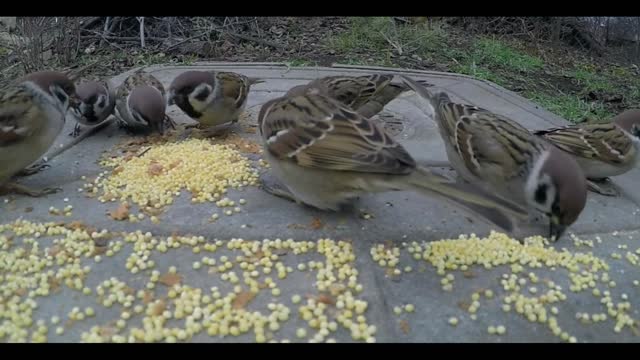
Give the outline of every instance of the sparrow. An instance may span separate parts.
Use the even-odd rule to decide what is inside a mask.
[[[198,127],[206,129],[209,136],[216,134],[219,125],[236,123],[246,106],[249,92],[252,85],[264,82],[263,80],[256,79],[232,72],[210,71],[186,71],[177,76],[170,85],[168,91],[168,105],[176,105],[192,119],[198,122]]]
[[[80,132],[80,124],[88,126],[94,126],[100,124],[105,120],[114,112],[116,101],[115,91],[108,81],[80,80],[76,85],[76,91],[78,98],[78,104],[74,107],[70,107],[70,111],[77,122],[71,135],[77,137]]]
[[[617,191],[603,189],[592,182],[605,180],[610,177],[621,175],[632,169],[640,163],[640,110],[632,109],[615,116],[610,123],[602,124],[581,124],[536,131],[534,134],[547,140],[563,151],[573,156],[580,166],[588,180],[589,189],[602,195],[613,196],[617,195]]]
[[[175,127],[173,120],[166,115],[166,110],[165,89],[161,82],[151,74],[141,71],[139,71],[127,77],[121,85],[116,89],[116,103],[115,108],[118,119],[119,126],[133,132],[144,131],[142,132],[155,131],[163,135],[167,126]]]
[[[549,239],[556,242],[569,226],[575,222],[586,205],[587,189],[585,176],[578,164],[573,158],[546,141],[539,138],[513,120],[478,107],[453,102],[445,92],[432,93],[409,77],[402,76],[403,80],[422,98],[429,101],[428,111],[432,113],[446,147],[446,151],[450,164],[463,179],[508,198],[519,204],[526,204],[530,210],[538,210],[548,217],[550,225],[549,230]]]
[[[365,193],[408,190],[435,197],[460,207],[508,231],[513,230],[514,218],[528,217],[526,209],[469,184],[457,184],[444,177],[417,166],[415,161],[405,149],[373,121],[362,116],[333,98],[320,94],[304,94],[295,96],[285,96],[266,102],[260,110],[258,124],[263,142],[265,158],[271,165],[272,172],[278,180],[274,186],[263,183],[263,189],[274,195],[282,197],[323,210],[336,211]]]
[[[0,188],[35,197],[53,193],[60,189],[48,188],[41,190],[34,190],[19,184],[9,182],[13,176],[18,174],[45,154],[64,127],[66,114],[70,106],[75,106],[77,101],[73,82],[64,74],[51,71],[44,71],[29,74],[0,91]]]
[[[406,91],[411,90],[403,83],[391,83],[395,75],[385,74],[371,74],[373,75],[355,76],[332,76],[320,78],[313,80],[307,84],[299,85],[291,88],[285,96],[293,96],[303,94],[310,91],[323,94],[333,98],[355,111],[365,118],[369,118],[379,113],[390,102]],[[426,86],[431,86],[430,84],[422,83]]]

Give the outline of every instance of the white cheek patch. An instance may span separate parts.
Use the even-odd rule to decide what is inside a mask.
[[[552,184],[550,177],[547,175],[541,175],[542,168],[547,159],[550,155],[550,151],[544,151],[533,165],[531,171],[529,172],[525,186],[525,192],[526,198],[529,204],[539,210],[545,212],[550,212],[551,207],[555,194],[555,189]],[[536,192],[541,184],[547,184],[547,197],[544,204],[541,204],[536,201]]]
[[[210,85],[206,84],[201,84],[195,88],[191,93],[188,98],[190,103],[196,111],[200,112],[214,100],[215,96],[214,89]],[[205,100],[200,100],[195,97],[199,94],[206,90],[210,93]]]
[[[103,95],[99,95],[97,100],[94,106],[95,106],[95,108],[96,112],[100,112],[106,108],[108,101],[107,97]]]

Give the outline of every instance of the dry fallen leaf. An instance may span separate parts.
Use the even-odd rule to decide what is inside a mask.
[[[475,278],[476,276],[477,275],[473,272],[469,270],[464,272],[463,271],[463,276],[466,278]]]
[[[68,228],[72,230],[81,230],[86,228],[86,226],[83,222],[79,221],[74,221],[67,225],[67,229]]]
[[[96,192],[86,192],[84,193],[85,197],[89,198],[93,198],[97,197],[98,193]]]
[[[323,227],[324,224],[323,223],[320,219],[316,218],[314,218],[311,223],[310,226],[311,229],[316,230],[317,230]]]
[[[113,335],[115,335],[118,331],[116,327],[112,326],[103,326],[98,329],[98,333],[102,338],[111,339]]]
[[[335,299],[331,296],[325,294],[321,294],[317,296],[316,301],[329,305],[334,305],[335,303]]]
[[[48,255],[54,257],[63,249],[58,245],[53,245],[48,251]]]
[[[92,255],[93,256],[105,254],[107,251],[108,247],[104,246],[95,246]]]
[[[113,220],[121,221],[124,220],[128,219],[129,215],[129,207],[127,203],[121,203],[117,209],[110,211],[110,215]]]
[[[153,216],[157,216],[163,213],[164,211],[165,210],[161,208],[157,209],[153,207],[148,206],[144,208],[142,212],[143,212],[148,215]]]
[[[338,283],[334,284],[331,284],[329,287],[329,291],[333,297],[337,296],[346,290],[346,286],[343,284]]]
[[[144,305],[145,304],[146,305],[153,301],[153,293],[150,291],[145,291],[144,294],[142,301]]]
[[[470,305],[468,302],[464,301],[459,301],[457,304],[460,309],[467,311]]]
[[[164,300],[160,300],[157,302],[152,306],[151,313],[154,316],[158,316],[164,312],[166,308],[166,304]]]
[[[55,278],[55,277],[52,276],[48,278],[48,282],[50,289],[54,292],[58,291],[60,289],[61,281],[61,280]]]
[[[263,148],[259,144],[250,140],[241,137],[235,134],[230,134],[224,141],[225,145],[226,144],[234,145],[239,151],[247,153],[259,154]]]
[[[183,161],[181,160],[177,160],[175,161],[169,165],[168,170],[171,170],[177,167],[182,164]]]
[[[252,256],[247,259],[245,260],[250,263],[254,263],[259,262],[264,256],[264,252],[261,250],[259,250],[253,254],[252,255]]]
[[[248,291],[243,291],[238,294],[234,299],[232,303],[232,308],[235,309],[244,309],[248,303],[252,301],[255,297],[258,294]]]
[[[162,174],[164,170],[164,168],[162,165],[155,162],[152,162],[148,167],[147,172],[148,174],[153,176],[157,176]]]
[[[120,165],[121,166],[116,167],[112,172],[113,175],[116,175],[120,173],[125,169],[124,167]]]
[[[137,291],[133,288],[129,286],[125,286],[123,289],[123,293],[125,293],[127,295],[134,295],[136,292]]]
[[[396,278],[400,276],[401,275],[396,275],[394,272],[395,269],[393,268],[387,267],[385,270],[385,276],[389,278]]]
[[[182,276],[178,274],[166,273],[160,277],[158,281],[162,284],[167,286],[170,287],[181,282],[182,278]]]
[[[398,322],[400,323],[399,324],[400,328],[404,334],[408,334],[410,331],[410,329],[409,324],[407,320],[402,320]]]

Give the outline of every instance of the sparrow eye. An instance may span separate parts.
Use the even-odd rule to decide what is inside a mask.
[[[535,192],[535,201],[540,204],[546,204],[547,200],[547,191],[548,187],[547,184],[542,184],[537,187],[537,188]]]
[[[106,101],[106,100],[104,96],[100,96],[97,101],[96,106],[101,109],[105,107]]]

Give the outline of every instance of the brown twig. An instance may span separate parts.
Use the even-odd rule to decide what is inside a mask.
[[[182,44],[191,40],[199,38],[206,35],[209,32],[207,31],[206,31],[199,34],[188,38],[178,42],[170,46],[165,49],[165,52],[167,52]]]
[[[256,38],[248,35],[244,35],[229,31],[221,29],[218,29],[214,28],[213,30],[220,33],[224,33],[230,35],[230,36],[239,38],[244,40],[253,42],[271,47],[281,50],[285,50],[285,47],[279,44],[274,43],[269,41]]]

